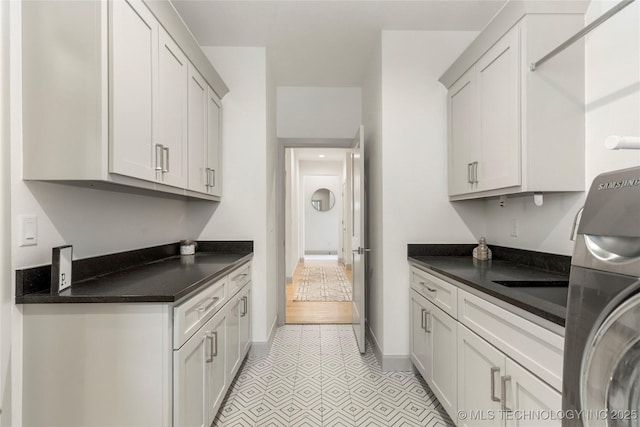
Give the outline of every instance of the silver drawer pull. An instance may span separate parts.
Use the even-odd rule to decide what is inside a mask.
[[[232,281],[234,281],[234,282],[249,275],[248,273],[243,273],[238,275],[233,278],[232,277]]]
[[[214,305],[219,301],[219,297],[210,297],[209,299],[210,303],[200,306],[197,310],[200,313],[204,312]]]
[[[421,309],[421,329],[425,330],[426,329],[425,320],[425,315],[426,311],[425,309]]]
[[[502,400],[501,399],[495,396],[495,375],[496,373],[500,374],[500,368],[498,367],[493,367],[490,369],[491,381],[491,400],[495,402],[499,402]]]
[[[432,288],[428,286],[425,286],[429,292],[436,293],[437,291],[437,289]]]
[[[209,170],[210,172],[210,168],[206,168],[205,171],[205,178],[206,184],[205,182],[205,187],[209,187],[211,186],[210,179],[210,175]]]

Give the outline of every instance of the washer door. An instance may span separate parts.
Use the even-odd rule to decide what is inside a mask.
[[[640,294],[636,294],[618,307],[607,317],[586,347],[581,370],[581,400],[583,412],[582,416],[584,427],[606,426],[625,427],[629,426],[640,427]]]

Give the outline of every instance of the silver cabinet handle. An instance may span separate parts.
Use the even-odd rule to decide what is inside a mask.
[[[206,168],[205,171],[205,181],[206,179],[205,187],[209,187],[211,186],[210,181],[210,168]]]
[[[478,183],[478,161],[474,161],[476,162],[473,162],[473,181],[474,183]]]
[[[473,184],[472,173],[473,163],[468,163],[468,171],[467,169],[468,175],[468,183]]]
[[[506,382],[511,380],[511,376],[507,375],[501,377],[501,388],[502,386],[501,394],[501,401],[502,399],[501,407],[502,411],[511,411],[513,410],[507,407],[506,398]]]
[[[248,309],[248,298],[245,296],[244,295],[241,299],[243,303],[243,309],[240,315],[242,317],[246,316]]]
[[[495,402],[499,402],[502,400],[501,399],[495,396],[495,375],[497,372],[499,376],[500,371],[500,367],[493,367],[490,369],[491,381],[491,400]]]
[[[427,333],[431,333],[432,332],[431,328],[432,320],[432,316],[431,312],[427,312],[426,320],[425,325],[425,330]]]
[[[434,293],[438,292],[437,291],[437,289],[433,288],[430,287],[425,285],[425,286],[429,292]]]
[[[421,329],[426,330],[426,326],[425,315],[426,311],[425,309],[421,309]]]
[[[162,167],[162,172],[165,173],[169,172],[169,147],[163,147]]]
[[[210,169],[212,178],[211,179],[211,183],[212,181],[211,187],[215,187],[216,185],[216,176],[215,169]]]
[[[213,336],[210,331],[206,331],[205,334],[205,344],[206,346],[206,342],[210,342],[208,347],[209,351],[209,355],[206,357],[205,362],[210,364],[213,360]]]
[[[155,144],[155,170],[161,172],[163,171],[163,146],[160,144]]]
[[[215,332],[212,332],[213,340],[212,340],[214,344],[213,345],[212,353],[212,357],[216,357],[218,354],[218,335],[217,331],[213,331]]]

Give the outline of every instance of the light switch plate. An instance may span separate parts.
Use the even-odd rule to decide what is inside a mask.
[[[33,246],[37,245],[37,215],[20,215],[19,218],[19,230],[20,234],[19,239],[21,247],[29,246]]]
[[[62,246],[53,248],[52,253],[51,280],[51,293],[54,294],[58,293],[71,286],[72,278],[72,253],[73,249],[71,245]]]

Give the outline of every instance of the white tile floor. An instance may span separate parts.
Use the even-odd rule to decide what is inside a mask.
[[[303,427],[332,426],[395,426],[440,426],[453,427],[452,423],[422,378],[410,372],[383,372],[368,344],[366,354],[360,354],[350,325],[287,325],[278,329],[271,351],[267,356],[259,357],[250,354],[230,388],[214,424],[219,427],[238,426],[258,426],[262,427],[297,426]]]

